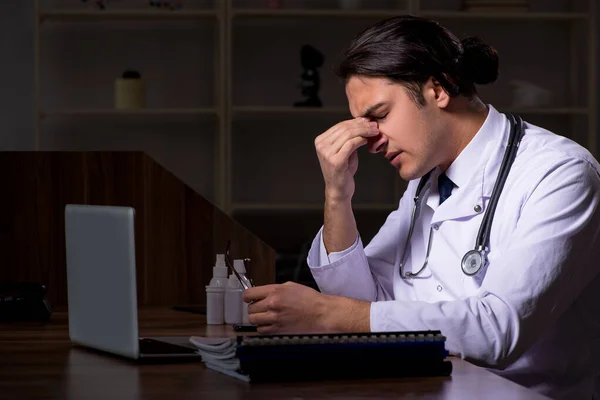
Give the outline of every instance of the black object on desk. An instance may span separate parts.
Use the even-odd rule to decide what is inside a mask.
[[[40,322],[44,323],[48,322],[52,313],[52,307],[46,296],[47,290],[43,284],[34,282],[15,282],[17,283],[0,284],[0,322]]]
[[[452,363],[446,359],[449,353],[445,348],[446,338],[438,331],[409,331],[405,332],[386,332],[335,334],[237,336],[236,356],[240,362],[240,372],[250,377],[251,382],[263,382],[309,380],[353,379],[419,376],[450,376],[452,371]]]
[[[446,359],[449,354],[445,347],[446,339],[439,330],[429,331],[378,332],[323,334],[306,334],[238,335],[234,338],[225,338],[210,343],[201,338],[192,337],[190,341],[197,346],[205,364],[209,368],[247,382],[266,382],[287,381],[380,378],[416,376],[450,376],[452,371],[452,362]]]
[[[239,332],[257,332],[257,327],[256,325],[246,324],[234,324],[233,327],[234,331]]]

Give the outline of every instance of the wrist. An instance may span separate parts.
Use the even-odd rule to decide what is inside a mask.
[[[320,329],[324,332],[333,332],[337,333],[352,332],[370,332],[370,307],[372,303],[339,296],[323,295],[323,300],[320,313]]]
[[[351,205],[352,196],[346,195],[341,193],[337,191],[325,191],[325,201],[326,205],[330,206]]]

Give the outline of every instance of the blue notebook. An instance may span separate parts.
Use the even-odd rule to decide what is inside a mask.
[[[190,341],[197,346],[207,367],[249,382],[263,382],[309,380],[352,379],[416,376],[446,376],[452,373],[452,363],[447,359],[448,353],[445,347],[445,338],[440,331],[408,331],[398,332],[336,334],[242,335],[233,338],[211,339],[191,336]]]

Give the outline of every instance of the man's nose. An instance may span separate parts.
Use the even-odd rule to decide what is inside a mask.
[[[384,151],[386,147],[387,141],[388,141],[386,137],[380,133],[378,135],[373,137],[369,138],[368,148],[370,153],[378,153]]]

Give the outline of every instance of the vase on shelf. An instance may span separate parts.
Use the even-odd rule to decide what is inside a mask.
[[[126,70],[121,76],[115,80],[115,108],[120,110],[137,109],[145,108],[145,86],[140,74],[138,71],[130,70]]]
[[[513,90],[513,101],[511,105],[514,108],[542,108],[551,106],[552,98],[552,93],[549,89],[545,88],[526,80],[514,79],[509,82],[509,84]]]
[[[524,12],[529,10],[529,5],[527,0],[463,0],[463,10],[467,12]]]

